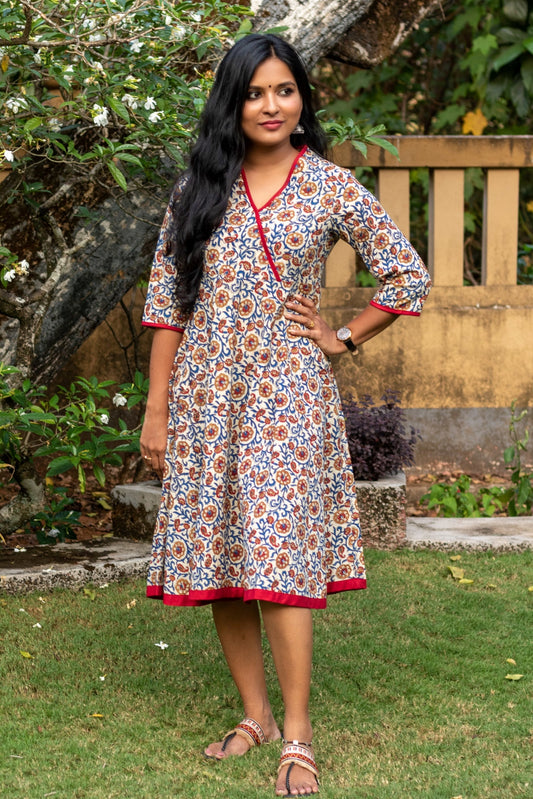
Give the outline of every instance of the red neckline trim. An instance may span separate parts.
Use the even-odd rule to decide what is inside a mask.
[[[308,146],[304,145],[295,157],[284,183],[283,184],[268,201],[258,208],[255,204],[250,191],[244,168],[241,169],[241,174],[244,184],[246,193],[252,207],[255,212],[259,212],[265,208],[277,197],[284,191],[290,180],[300,157],[307,151]]]

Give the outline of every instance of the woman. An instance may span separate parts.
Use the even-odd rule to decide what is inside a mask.
[[[171,605],[212,604],[215,625],[230,671],[243,700],[245,719],[221,741],[209,745],[204,754],[221,760],[281,736],[268,701],[261,646],[260,617],[271,647],[284,701],[283,747],[276,785],[276,795],[304,795],[318,792],[318,774],[311,745],[312,733],[308,707],[312,653],[312,609],[325,607],[327,593],[366,587],[354,486],[339,399],[328,356],[351,351],[390,325],[401,314],[418,314],[430,283],[420,259],[374,198],[348,173],[323,158],[326,142],[314,114],[306,71],[294,49],[276,36],[253,34],[239,41],[221,61],[186,173],[176,186],[161,231],[150,282],[143,323],[155,327],[150,368],[150,389],[141,441],[141,453],[163,479],[163,496],[155,534],[147,593]],[[319,313],[321,275],[327,255],[340,237],[355,246],[381,284],[371,305],[339,331],[331,330]]]

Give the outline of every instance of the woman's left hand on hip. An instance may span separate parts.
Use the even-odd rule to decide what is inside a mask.
[[[313,301],[297,293],[286,302],[285,318],[291,322],[287,332],[290,337],[305,337],[313,340],[326,355],[340,354],[347,351],[345,345],[337,339],[336,333],[321,317]]]

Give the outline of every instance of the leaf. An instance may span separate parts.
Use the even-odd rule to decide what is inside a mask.
[[[108,96],[107,101],[110,107],[125,121],[129,123],[130,117],[127,109],[125,105],[120,101],[116,98]]]
[[[462,133],[465,134],[471,133],[474,135],[481,135],[488,123],[488,121],[479,107],[475,112],[469,112],[463,117]]]
[[[115,155],[118,159],[135,165],[142,168],[143,166],[142,162],[138,157],[133,155],[129,153],[120,152]]]
[[[504,66],[514,60],[520,57],[524,51],[525,46],[525,42],[513,44],[501,50],[497,58],[495,58],[492,64],[493,70],[497,72]]]
[[[91,716],[89,717],[98,718],[104,718],[104,715],[99,713],[94,713],[89,715]]]
[[[528,592],[533,592],[533,585],[532,585],[528,587]]]
[[[464,578],[464,569],[452,566],[448,566],[448,568],[454,580],[460,580]]]
[[[527,20],[528,12],[528,4],[526,0],[507,0],[503,6],[503,14],[509,19],[514,22],[522,23]]]
[[[107,165],[111,174],[118,185],[125,191],[127,190],[127,182],[125,176],[115,164],[113,161],[108,161]]]
[[[75,463],[73,458],[62,456],[51,461],[48,467],[47,472],[47,477],[51,477],[66,471],[70,469],[75,467]]]
[[[2,70],[2,72],[6,72],[8,68],[9,64],[9,56],[6,54],[4,54],[0,62],[0,66]]]
[[[35,117],[29,119],[24,125],[25,132],[30,133],[42,124],[42,119]]]
[[[455,556],[450,556],[450,560],[455,562],[461,560],[462,555],[453,555]]]
[[[20,654],[23,655],[21,656],[27,659],[34,659],[34,656],[30,654],[30,653],[26,651],[20,650]]]
[[[381,137],[373,136],[369,138],[369,142],[375,146],[381,147],[393,155],[399,160],[400,160],[399,152],[396,146],[387,140]]]
[[[521,679],[525,675],[521,674],[506,674],[505,679],[512,681],[517,681]]]
[[[512,665],[516,665],[516,661],[512,658],[508,658],[507,657],[506,662]]]
[[[475,583],[474,582],[474,580],[465,578],[462,578],[458,580],[459,584],[467,585]]]
[[[83,591],[86,596],[92,601],[94,601],[96,597],[96,591],[92,589],[88,588],[84,588]]]
[[[105,510],[109,511],[112,510],[112,507],[108,501],[103,497],[102,497],[97,500],[97,501],[100,506]]]

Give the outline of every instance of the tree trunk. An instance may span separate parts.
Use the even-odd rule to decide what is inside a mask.
[[[252,0],[251,8],[255,15],[254,28],[259,31],[279,26],[288,27],[281,35],[297,47],[305,63],[310,67],[324,54],[329,52],[342,35],[372,6],[372,0],[312,0]]]
[[[37,252],[41,259],[36,271],[40,278],[31,286],[22,284],[18,296],[0,288],[0,313],[6,315],[0,321],[0,360],[16,364],[24,377],[29,375],[36,384],[47,384],[109,313],[149,267],[170,190],[173,175],[165,186],[151,192],[140,190],[114,197],[114,189],[105,193],[90,211],[89,221],[81,221],[77,213],[78,205],[87,201],[83,195],[89,188],[86,183],[74,187],[70,198],[55,195],[55,202],[41,204],[40,213],[30,216],[21,202],[5,206],[7,214],[3,243],[15,249],[16,240],[25,242],[28,251]],[[33,178],[39,180],[36,169]]]
[[[324,0],[251,0],[251,7],[255,15],[255,29],[259,31],[279,26],[288,28],[282,35],[297,47],[308,67],[313,66],[320,57],[324,55],[356,66],[367,67],[378,64],[398,47],[412,29],[417,24],[430,12],[443,6],[440,0],[399,0],[395,2],[384,0],[351,0],[347,2]]]
[[[7,535],[22,527],[38,513],[44,509],[46,500],[45,485],[36,472],[30,459],[15,466],[14,480],[20,487],[20,491],[5,505],[0,508],[0,536]]]

